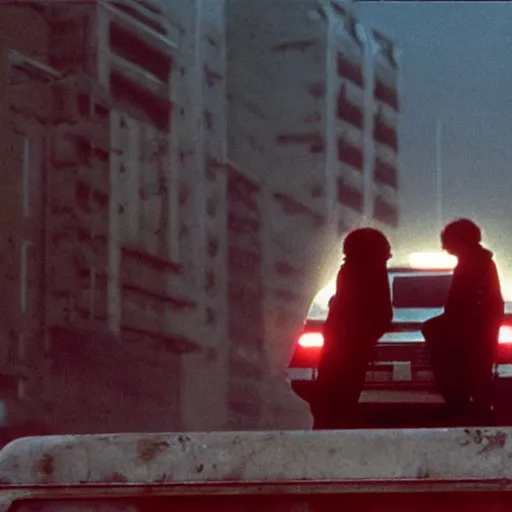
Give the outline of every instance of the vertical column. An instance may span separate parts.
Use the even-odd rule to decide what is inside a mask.
[[[337,48],[336,27],[332,8],[329,4],[326,8],[327,18],[325,39],[326,51],[326,57],[325,61],[326,65],[325,76],[326,89],[325,100],[326,145],[325,172],[325,184],[327,207],[327,217],[328,225],[334,229],[337,223],[339,214],[339,210],[337,198],[337,177],[338,173],[336,116],[337,80]]]
[[[99,83],[105,90],[109,90],[110,74],[110,62],[109,31],[109,17],[107,12],[100,2],[97,11],[97,15],[95,20],[96,24],[96,37],[92,38],[92,44],[96,45],[96,51],[95,55],[97,60],[97,69],[96,71]]]
[[[109,227],[108,250],[108,311],[109,329],[116,334],[120,333],[121,315],[120,278],[120,227],[119,204],[120,200],[119,193],[119,168],[121,164],[121,149],[119,143],[119,129],[121,121],[121,115],[117,111],[112,111],[110,117],[110,129],[112,145],[112,150],[109,169],[110,169],[109,217],[108,221]]]
[[[374,193],[374,180],[373,176],[374,170],[374,138],[373,133],[375,106],[374,95],[374,49],[371,37],[366,33],[364,49],[364,76],[365,80],[364,97],[364,159],[365,163],[364,168],[364,222],[371,222],[373,215]]]

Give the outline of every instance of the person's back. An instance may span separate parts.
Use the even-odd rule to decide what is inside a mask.
[[[504,303],[501,292],[499,279],[492,252],[478,245],[471,251],[458,258],[459,262],[454,272],[453,282],[445,308],[445,315],[453,323],[455,328],[463,332],[472,332],[499,328],[504,311]]]

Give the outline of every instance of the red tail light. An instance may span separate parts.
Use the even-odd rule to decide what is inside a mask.
[[[499,343],[502,344],[512,344],[512,325],[502,325],[499,332]]]
[[[299,337],[295,346],[295,348],[289,367],[292,368],[315,368],[318,366],[320,359],[324,342],[322,333],[318,331],[304,331]]]
[[[320,348],[323,346],[324,342],[323,334],[319,332],[305,332],[300,336],[298,341],[298,345],[304,348]]]

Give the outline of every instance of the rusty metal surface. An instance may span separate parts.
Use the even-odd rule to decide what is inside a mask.
[[[208,483],[254,483],[290,485],[295,483],[383,481],[419,483],[475,480],[482,483],[505,482],[512,478],[512,457],[511,428],[497,429],[369,430],[326,432],[231,432],[180,434],[115,434],[111,435],[36,437],[16,440],[0,451],[0,481],[5,485],[38,485],[131,484],[148,485]]]
[[[180,434],[124,434],[85,436],[50,436],[18,439],[0,451],[0,512],[70,512],[106,511],[155,512],[167,510],[235,512],[241,510],[295,512],[361,509],[380,512],[405,510],[430,511],[503,511],[512,509],[512,445],[510,441],[511,428],[499,429],[379,430],[324,432],[231,432]]]

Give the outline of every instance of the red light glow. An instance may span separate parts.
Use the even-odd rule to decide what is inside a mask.
[[[324,343],[323,334],[319,332],[305,332],[299,337],[298,343],[301,347],[306,348],[321,348]]]

